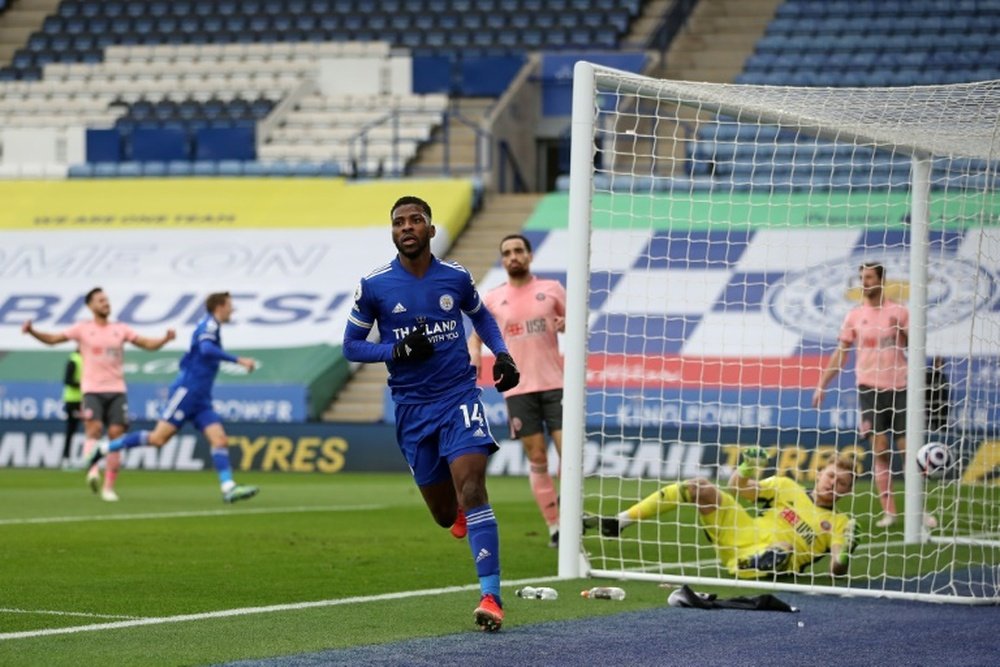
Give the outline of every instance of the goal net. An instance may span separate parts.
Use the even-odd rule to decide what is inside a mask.
[[[575,73],[568,231],[568,297],[559,576],[590,576],[996,604],[1000,596],[1000,200],[996,194],[1000,153],[1000,81],[905,88],[813,88],[716,84],[658,80],[578,62]],[[769,512],[766,504],[736,499],[742,509],[698,507],[685,480],[697,479],[735,497],[730,478],[745,448],[763,448],[768,456],[760,478],[788,478],[811,494],[820,471],[834,458],[855,453],[855,491],[836,500],[835,513],[854,518],[855,544],[846,575],[832,575],[829,555],[747,579],[731,555],[765,548],[791,526],[801,538],[778,546],[797,555],[839,531],[826,519],[809,522],[809,510]],[[891,488],[881,495],[872,442],[859,415],[858,350],[872,361],[893,341],[862,313],[855,341],[843,341],[844,316],[862,302],[861,263],[883,266],[883,296],[909,308],[904,423],[889,424]],[[934,478],[920,474],[916,453],[925,442],[943,443],[954,462]],[[841,343],[849,347],[842,369],[828,385],[818,408],[812,404],[824,370]],[[893,498],[898,518],[887,526],[881,501]],[[661,503],[649,501],[638,515],[628,508],[662,490]],[[614,536],[612,520],[624,511],[631,520]],[[579,514],[593,515],[581,533]]]

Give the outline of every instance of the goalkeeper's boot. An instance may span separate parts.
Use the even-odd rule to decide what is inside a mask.
[[[450,531],[454,538],[458,539],[462,539],[466,537],[468,530],[466,517],[462,508],[458,508],[458,509],[455,521],[450,528]]]
[[[223,501],[228,504],[243,500],[249,499],[255,496],[259,491],[258,487],[243,485],[238,485],[223,494]]]
[[[504,614],[500,601],[492,594],[487,593],[483,595],[478,606],[474,612],[474,619],[476,624],[485,632],[496,632],[500,630],[503,622]]]
[[[618,517],[600,517],[601,533],[604,537],[619,537],[621,532],[621,526]]]
[[[589,530],[598,528],[600,524],[600,516],[585,511],[582,516],[582,526],[584,535]]]

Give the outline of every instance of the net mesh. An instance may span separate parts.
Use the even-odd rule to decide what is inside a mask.
[[[846,452],[856,453],[856,492],[839,500],[835,509],[856,519],[857,544],[847,577],[831,576],[828,555],[799,571],[753,580],[754,585],[996,602],[1000,595],[999,410],[1000,374],[1000,201],[996,199],[1000,82],[880,89],[819,89],[662,81],[596,67],[593,124],[594,167],[590,179],[588,323],[586,350],[567,350],[567,363],[587,363],[583,496],[584,511],[609,519],[679,481],[701,478],[730,494],[730,475],[747,447],[762,447],[769,456],[762,477],[788,477],[810,491],[825,463]],[[860,434],[856,350],[879,342],[858,340],[816,409],[813,392],[839,343],[844,316],[862,300],[859,264],[875,261],[885,267],[885,297],[906,306],[913,290],[926,291],[925,315],[928,419],[917,433],[897,433],[907,442],[944,442],[956,461],[937,477],[905,480],[903,442],[891,437],[892,494],[901,517],[891,526],[878,525],[885,515],[873,476],[872,442]],[[582,542],[593,574],[674,580],[738,581],[706,529],[723,513],[704,515],[684,498],[612,536],[586,532]],[[914,156],[927,161],[930,176],[928,234],[914,237],[912,199]],[[920,540],[903,539],[904,483],[915,485],[933,528],[921,527]],[[926,285],[912,285],[909,276],[914,243],[926,248]],[[764,545],[771,539],[762,519],[745,538]],[[743,502],[751,522],[765,509]]]

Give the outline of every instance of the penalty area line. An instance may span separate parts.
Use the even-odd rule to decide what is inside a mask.
[[[263,508],[204,510],[133,514],[45,517],[0,519],[0,526],[40,524],[118,521],[210,517],[221,516],[230,517],[246,515],[258,515],[292,513],[365,511],[383,509],[385,505],[368,505],[334,506],[303,506]]]

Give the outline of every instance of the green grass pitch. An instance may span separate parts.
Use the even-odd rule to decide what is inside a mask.
[[[123,472],[119,480],[120,504],[104,504],[86,488],[82,472],[0,470],[0,665],[156,665],[203,664],[476,631],[471,618],[478,599],[478,586],[468,546],[435,525],[408,475],[343,474],[335,476],[240,473],[239,482],[260,485],[261,495],[244,504],[223,505],[213,473]],[[514,582],[538,581],[557,573],[557,550],[547,547],[548,537],[525,478],[492,478],[488,485],[500,525],[507,626],[612,613],[665,604],[666,593],[654,584],[631,584],[625,602],[586,601],[578,594],[590,581],[549,583],[561,592],[559,601],[526,601],[514,597]],[[251,614],[24,638],[3,639],[13,633],[278,605],[290,608]],[[342,600],[348,602],[296,609],[299,603]],[[368,600],[364,597],[409,593],[400,599]],[[435,594],[413,594],[450,587],[457,590]]]
[[[0,665],[154,665],[205,664],[476,631],[471,619],[479,591],[466,540],[458,541],[434,524],[408,475],[342,474],[336,476],[240,473],[240,482],[260,485],[262,494],[247,503],[224,506],[212,473],[124,472],[119,481],[120,504],[104,504],[85,487],[82,473],[0,469]],[[593,580],[549,581],[561,597],[551,602],[519,600],[513,593],[515,586],[544,581],[557,573],[557,550],[548,548],[546,532],[525,478],[491,478],[488,486],[500,525],[507,627],[664,606],[668,592],[653,582],[625,582],[628,596],[623,602],[587,601],[578,596]],[[671,562],[712,554],[693,528],[663,539],[702,546],[685,548],[645,546],[644,557]],[[856,567],[891,567],[872,551]],[[603,541],[588,535],[584,546],[596,557]],[[101,628],[56,635],[47,631],[97,625]],[[623,540],[621,550],[640,549],[636,543]]]

